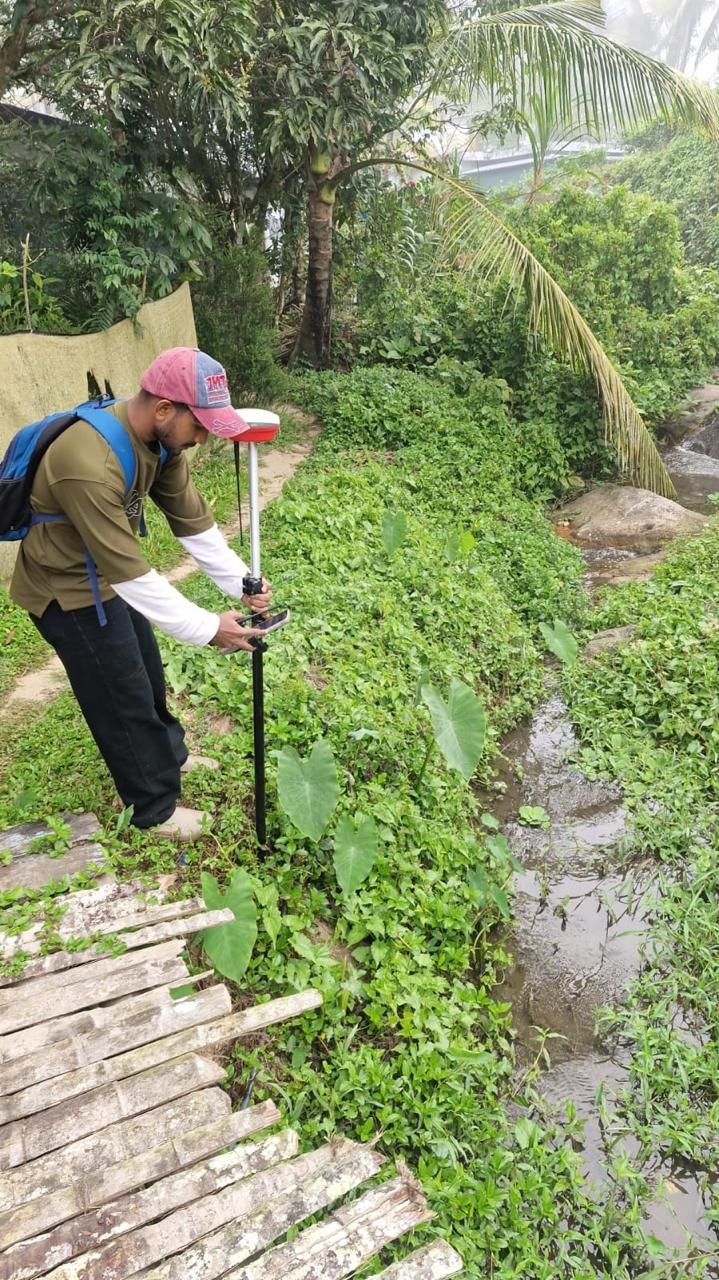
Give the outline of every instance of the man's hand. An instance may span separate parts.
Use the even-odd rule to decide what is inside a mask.
[[[243,603],[255,614],[264,614],[268,612],[272,596],[271,584],[263,577],[262,582],[263,591],[253,596],[243,595],[241,598]]]
[[[219,628],[210,643],[220,649],[225,649],[238,647],[253,653],[252,637],[262,637],[262,631],[258,628],[239,626],[238,623],[242,621],[244,615],[235,610],[229,610],[219,616]]]

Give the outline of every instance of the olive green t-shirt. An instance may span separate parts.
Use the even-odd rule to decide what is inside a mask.
[[[51,602],[56,600],[64,611],[94,604],[83,549],[88,549],[97,567],[101,596],[104,601],[115,595],[110,584],[134,580],[150,570],[137,537],[144,497],[149,496],[165,515],[175,536],[184,537],[204,532],[213,526],[215,517],[193,483],[185,453],[170,455],[162,467],[158,447],[143,443],[130,426],[124,402],[108,409],[122,422],[131,440],[137,460],[137,473],[131,490],[127,495],[123,470],[113,450],[92,426],[80,420],[67,428],[45,453],[32,486],[32,508],[42,514],[64,513],[68,521],[34,525],[21,543],[10,587],[11,598],[28,611],[40,617]]]

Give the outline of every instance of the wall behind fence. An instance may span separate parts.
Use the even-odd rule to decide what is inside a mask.
[[[100,333],[68,337],[25,333],[0,337],[0,455],[4,452],[11,437],[20,427],[53,412],[70,408],[88,398],[88,373],[103,392],[108,387],[119,398],[130,396],[138,389],[140,375],[157,354],[169,347],[180,345],[196,346],[196,335],[189,284],[184,284],[166,299],[142,306],[135,322],[123,321]],[[8,581],[16,551],[11,544],[0,544],[0,580]]]

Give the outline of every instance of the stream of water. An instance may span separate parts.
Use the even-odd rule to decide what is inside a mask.
[[[551,691],[530,722],[518,728],[502,743],[503,759],[497,781],[500,796],[482,797],[497,817],[524,871],[515,878],[515,925],[507,942],[513,963],[495,995],[511,1004],[520,1066],[526,1066],[537,1054],[538,1027],[552,1034],[546,1044],[552,1064],[540,1079],[543,1096],[561,1112],[569,1101],[584,1124],[583,1160],[589,1179],[600,1183],[606,1176],[606,1155],[597,1102],[600,1085],[609,1102],[628,1085],[628,1067],[595,1032],[597,1009],[620,1004],[628,983],[639,973],[650,905],[649,877],[635,872],[633,880],[619,872],[626,821],[620,790],[611,783],[589,779],[577,765],[578,743],[561,698]],[[651,1167],[642,1170],[657,1190],[644,1226],[673,1249],[684,1250],[688,1231],[697,1246],[716,1256],[716,1237],[706,1215],[697,1170],[668,1163],[659,1154]],[[664,454],[682,503],[700,511],[713,510],[707,496],[719,492],[719,422],[718,418]],[[640,568],[637,561],[657,559],[602,547],[587,552],[587,589]],[[521,824],[518,813],[524,805],[545,810],[545,827]]]

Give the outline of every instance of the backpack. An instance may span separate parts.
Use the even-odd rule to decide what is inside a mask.
[[[33,483],[42,458],[49,447],[68,427],[79,420],[85,421],[97,431],[113,450],[122,468],[127,496],[133,487],[137,465],[133,445],[122,423],[105,409],[116,402],[114,398],[102,397],[84,403],[69,411],[56,413],[22,428],[14,435],[0,464],[0,542],[21,541],[33,526],[40,523],[64,522],[67,518],[63,514],[45,515],[33,511],[30,500]],[[83,549],[100,626],[105,626],[107,621],[100,594],[96,567],[87,549]],[[166,451],[161,447],[161,462],[166,460]],[[145,533],[144,518],[141,522],[141,534]]]

